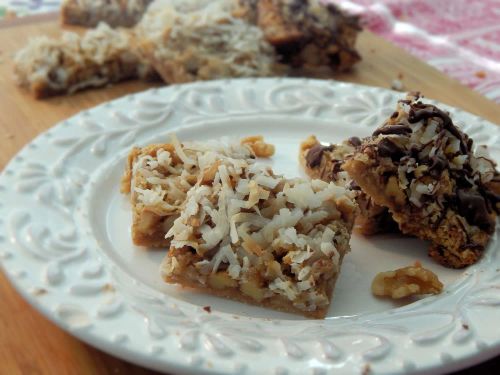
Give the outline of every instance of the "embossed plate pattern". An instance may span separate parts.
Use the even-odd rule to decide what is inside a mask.
[[[289,79],[259,79],[206,82],[151,90],[109,102],[64,121],[35,139],[14,157],[0,177],[0,258],[4,271],[22,295],[48,318],[77,337],[110,353],[153,369],[175,372],[307,374],[338,373],[422,373],[436,370],[449,371],[483,360],[500,352],[500,293],[500,276],[498,230],[480,264],[461,271],[444,269],[427,259],[424,242],[396,236],[378,236],[371,239],[353,236],[352,252],[346,257],[328,319],[313,321],[202,295],[163,284],[158,276],[158,265],[165,251],[147,251],[131,246],[129,233],[130,213],[126,197],[120,195],[118,189],[126,155],[131,146],[166,140],[168,133],[175,131],[182,140],[262,134],[278,147],[272,163],[278,171],[291,176],[300,174],[297,161],[298,143],[310,134],[317,134],[322,140],[335,142],[352,135],[366,136],[393,111],[396,101],[402,94],[382,89],[329,81]],[[377,272],[409,264],[417,258],[438,274],[447,286],[443,294],[402,306],[372,298],[369,289],[371,280]],[[500,128],[461,110],[446,107],[456,122],[479,143],[488,144],[495,161],[500,159]],[[202,308],[211,305],[211,314]]]

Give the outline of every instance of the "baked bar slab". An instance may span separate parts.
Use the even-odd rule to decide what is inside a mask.
[[[172,2],[159,7],[152,4],[136,28],[142,54],[154,67],[166,83],[182,83],[191,81],[235,77],[257,77],[273,75],[276,61],[274,49],[264,38],[261,29],[246,21],[247,14],[237,0],[218,0],[214,1],[189,1],[185,4]]]
[[[480,146],[473,150],[473,141],[455,126],[447,113],[433,105],[424,103],[418,94],[410,94],[406,100],[400,101],[396,112],[362,144],[353,157],[346,161],[343,167],[362,189],[377,204],[388,208],[402,232],[431,241],[428,255],[447,267],[460,268],[475,263],[481,256],[495,228],[497,214],[500,209],[500,197],[498,190],[499,176],[494,162],[489,158],[486,148]]]
[[[254,164],[245,165],[228,163],[219,166],[213,180],[198,184],[189,191],[186,202],[180,215],[167,235],[171,240],[171,246],[162,266],[162,274],[165,281],[199,289],[212,294],[248,303],[317,318],[324,317],[330,304],[332,291],[339,273],[343,257],[349,249],[349,242],[356,206],[351,193],[343,187],[317,180],[310,181],[290,180],[274,175],[270,170]]]
[[[198,182],[203,182],[214,178],[218,165],[225,163],[227,158],[238,160],[244,160],[245,165],[251,164],[256,156],[271,157],[274,153],[274,146],[265,143],[261,136],[257,136],[245,138],[240,143],[212,142],[187,142],[182,144],[172,135],[172,143],[150,145],[143,148],[134,148],[128,156],[125,173],[122,180],[122,193],[129,193],[133,212],[132,239],[135,245],[150,247],[168,247],[170,242],[165,236],[175,220],[179,215],[188,191]]]
[[[99,87],[148,74],[147,68],[133,51],[133,37],[128,31],[111,29],[107,24],[101,24],[95,29],[89,30],[82,35],[71,32],[64,32],[61,39],[53,39],[43,36],[31,39],[26,47],[19,51],[14,58],[14,72],[19,84],[32,92],[35,97],[40,98],[60,94],[70,94],[89,87]]]

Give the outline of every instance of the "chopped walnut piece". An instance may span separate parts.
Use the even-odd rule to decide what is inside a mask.
[[[419,261],[412,266],[404,267],[396,270],[378,273],[375,277],[372,283],[372,293],[377,296],[387,296],[393,299],[398,299],[414,295],[431,294],[438,294],[443,290],[443,285],[432,271],[423,268]]]
[[[275,151],[275,146],[271,144],[268,144],[264,142],[263,136],[259,135],[255,136],[251,136],[241,139],[241,145],[247,145],[250,147],[257,157],[270,157],[274,155]]]

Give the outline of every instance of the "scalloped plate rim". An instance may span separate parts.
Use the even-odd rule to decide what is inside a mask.
[[[3,259],[0,263],[4,273],[21,296],[51,321],[64,330],[90,344],[124,359],[128,359],[147,367],[162,371],[169,370],[187,372],[195,369],[173,361],[152,355],[145,357],[143,353],[138,353],[134,350],[117,345],[111,345],[97,334],[86,329],[73,329],[56,317],[54,311],[49,308],[34,295],[29,292],[15,276],[5,269],[5,263]],[[194,83],[177,86],[188,89],[202,85],[213,86],[221,84],[235,84],[235,82],[250,82],[252,86],[262,81],[281,83],[286,82],[298,82],[322,85],[326,82],[329,87],[347,87],[356,90],[363,88],[378,91],[395,93],[394,91],[375,87],[331,80],[326,81],[313,79],[280,79],[229,80]],[[39,141],[56,127],[61,127],[64,122],[75,119],[90,111],[102,110],[107,105],[120,103],[130,97],[144,96],[148,94],[176,90],[176,87],[171,87],[149,89],[142,92],[123,96],[106,103],[102,103],[93,108],[82,111],[44,131],[22,147],[20,151],[9,161],[0,175],[0,181],[4,179],[7,171],[11,168],[18,156],[26,152],[32,143]],[[450,370],[454,370],[486,360],[500,352],[500,338],[496,344],[484,349],[479,353],[469,353],[443,366]],[[418,368],[411,373],[425,373],[437,367],[433,366],[428,368]],[[213,373],[213,370],[197,367],[195,371]],[[0,205],[0,212],[5,209]],[[168,370],[163,366],[168,363]],[[479,118],[473,114],[473,118]],[[184,126],[179,123],[179,127]]]

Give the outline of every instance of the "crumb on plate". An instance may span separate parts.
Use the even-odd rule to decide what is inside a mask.
[[[477,71],[475,74],[475,76],[482,79],[486,78],[486,72],[482,71]]]

